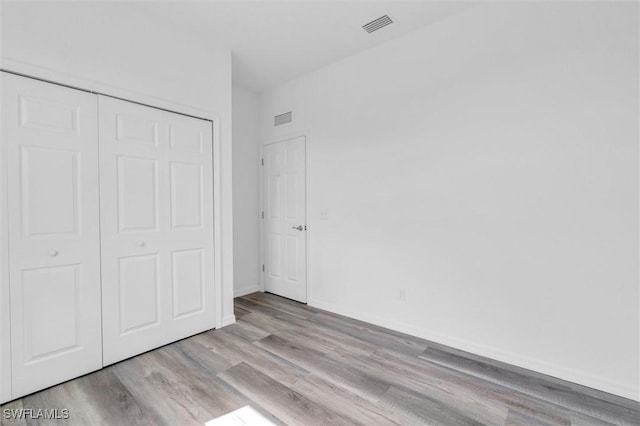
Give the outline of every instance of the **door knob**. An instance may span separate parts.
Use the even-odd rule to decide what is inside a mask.
[[[296,227],[292,227],[292,229],[297,229],[295,230],[302,231],[304,229],[302,225]]]
[[[54,257],[58,255],[58,251],[54,249],[50,249],[48,252],[48,254],[50,257]]]
[[[145,242],[141,240],[137,241],[136,245],[139,247],[143,247],[145,246]]]

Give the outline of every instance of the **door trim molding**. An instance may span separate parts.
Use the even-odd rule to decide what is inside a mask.
[[[8,226],[7,217],[8,213],[7,198],[7,191],[6,138],[4,127],[4,115],[3,78],[0,74],[0,404],[12,400],[11,386],[12,388],[11,375],[10,314],[9,278],[8,239]]]
[[[259,218],[259,259],[260,257],[259,274],[260,279],[258,291],[265,292],[265,285],[264,272],[261,266],[265,264],[265,254],[264,221],[260,214],[265,211],[264,176],[264,168],[261,161],[264,157],[264,151],[266,146],[299,138],[304,138],[305,142],[305,189],[306,193],[305,202],[305,220],[307,228],[305,253],[305,261],[306,265],[305,272],[307,303],[312,299],[311,272],[311,248],[312,228],[310,218],[310,202],[311,198],[310,183],[310,141],[309,132],[307,131],[264,140],[260,145],[257,166],[259,169],[259,186],[258,190],[260,211],[258,212]]]

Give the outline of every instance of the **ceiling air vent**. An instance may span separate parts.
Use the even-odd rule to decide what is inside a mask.
[[[371,33],[393,23],[392,19],[387,15],[385,15],[372,21],[362,26],[363,29],[369,33]]]
[[[292,122],[292,112],[287,112],[282,114],[274,116],[274,126],[278,126]]]

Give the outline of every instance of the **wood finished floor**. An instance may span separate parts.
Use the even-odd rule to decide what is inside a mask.
[[[176,425],[204,424],[214,419],[213,424],[255,424],[257,418],[276,424],[304,425],[349,424],[377,425],[398,424],[470,425],[475,424],[506,425],[640,425],[640,404],[632,401],[455,350],[444,346],[316,309],[271,294],[255,293],[235,300],[236,324],[186,339],[4,405],[0,414],[2,425],[29,424],[127,425],[131,424]],[[69,409],[70,419],[55,421],[15,421],[4,419],[4,409]]]

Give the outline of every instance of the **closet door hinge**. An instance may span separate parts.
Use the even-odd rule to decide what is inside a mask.
[[[262,268],[263,273],[265,270],[265,266],[263,263]]]
[[[264,166],[264,158],[261,158],[261,165]]]
[[[262,211],[261,214],[261,218],[264,219],[264,211]]]

